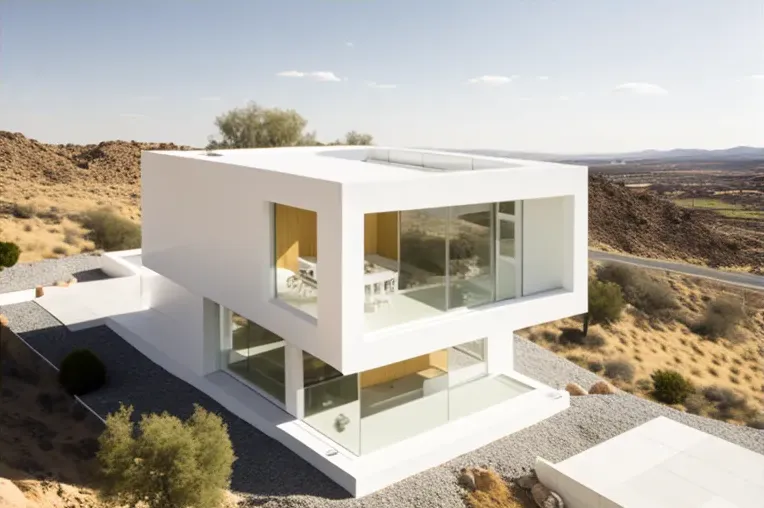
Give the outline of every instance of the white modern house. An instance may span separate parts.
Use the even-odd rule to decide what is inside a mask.
[[[278,440],[356,496],[362,496],[522,429],[569,407],[568,394],[513,371],[513,331],[587,311],[587,171],[585,167],[406,149],[343,147],[312,147],[180,152],[144,152],[142,159],[143,248],[139,258],[140,310],[111,318],[108,324],[150,358],[203,391],[271,437]]]

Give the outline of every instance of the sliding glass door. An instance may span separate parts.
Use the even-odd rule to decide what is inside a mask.
[[[521,295],[521,237],[519,230],[521,223],[521,202],[503,202],[496,205],[496,261],[496,300],[499,301],[514,298]]]

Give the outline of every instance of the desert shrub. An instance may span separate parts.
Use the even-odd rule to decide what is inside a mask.
[[[740,413],[748,411],[748,405],[745,397],[726,387],[711,386],[703,389],[702,392],[707,401],[713,404],[715,408],[715,417],[721,419],[729,419]]]
[[[32,218],[36,215],[37,211],[35,206],[31,205],[19,204],[14,204],[11,212],[14,217],[21,219],[28,219]]]
[[[598,332],[589,332],[583,341],[583,345],[589,348],[595,349],[603,347],[606,343],[606,339]]]
[[[588,287],[588,312],[590,320],[594,323],[609,323],[619,321],[624,304],[621,288],[617,284],[608,282],[603,282],[596,280],[590,280]]]
[[[682,403],[694,390],[693,384],[678,372],[673,370],[656,370],[651,376],[653,387],[652,393],[656,400],[669,404],[675,404]]]
[[[606,362],[604,372],[607,377],[627,382],[631,382],[634,378],[635,370],[632,364],[624,360],[612,360]]]
[[[86,212],[81,218],[83,226],[90,230],[88,237],[94,242],[97,247],[107,251],[132,249],[141,247],[141,231],[140,226],[125,218],[119,216],[109,209],[97,209]]]
[[[0,272],[5,268],[13,266],[17,263],[20,255],[20,248],[15,244],[11,242],[0,242]]]
[[[66,255],[68,252],[66,248],[62,246],[55,246],[52,250],[53,254],[60,255]]]
[[[649,276],[645,270],[623,264],[609,263],[600,267],[597,272],[597,276],[600,281],[615,283],[621,287],[624,299],[636,308],[652,316],[662,318],[670,317],[670,312],[678,307],[674,292],[668,284],[656,280]]]
[[[757,429],[760,430],[764,430],[764,416],[759,415],[755,417],[748,421],[746,425],[751,428]]]
[[[721,337],[729,337],[733,333],[737,326],[746,316],[742,303],[738,300],[727,297],[722,297],[714,300],[708,304],[704,318],[693,327],[693,331],[710,339],[715,340]]]
[[[227,427],[220,417],[195,404],[193,415],[185,422],[167,413],[143,415],[136,428],[131,419],[133,408],[121,406],[119,410],[107,417],[105,430],[99,439],[100,449],[97,456],[102,469],[105,482],[103,493],[107,500],[131,506],[144,505],[148,508],[182,507],[187,508],[204,508],[220,506],[223,501],[225,489],[229,488],[233,462],[235,458]]]
[[[106,370],[104,365],[101,361],[92,351],[85,349],[79,349],[73,351],[66,356],[61,364],[59,374],[59,381],[68,393],[75,395],[83,395],[89,393],[98,389],[104,385],[106,381]]]
[[[638,380],[637,380],[635,384],[638,389],[647,392],[647,391],[651,391],[653,388],[653,384],[651,380],[649,379],[643,378]]]
[[[604,365],[601,362],[597,361],[590,361],[587,366],[590,371],[595,373],[599,373],[600,372],[604,369]]]
[[[684,401],[684,405],[688,413],[699,415],[703,415],[708,412],[708,411],[711,406],[710,402],[706,398],[702,393],[695,392],[689,395]]]

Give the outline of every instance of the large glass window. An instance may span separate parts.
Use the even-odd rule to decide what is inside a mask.
[[[277,298],[312,316],[317,318],[318,279],[317,214],[312,211],[279,204],[273,204],[274,258],[276,271],[275,290]]]
[[[227,365],[228,369],[270,396],[283,404],[285,400],[285,355],[284,342],[279,336],[235,313],[227,312],[230,317],[231,348],[228,354]]]
[[[400,227],[399,290],[404,291],[414,307],[417,301],[422,307],[417,311],[411,310],[411,315],[432,315],[433,311],[447,311],[446,295],[447,243],[449,208],[405,211],[400,212]]]
[[[478,306],[519,296],[521,277],[521,221],[522,201],[509,201],[438,208],[367,214],[365,218],[365,243],[366,267],[364,278],[366,300],[365,330],[371,331],[441,314],[454,309]]]
[[[527,392],[530,388],[503,375],[488,373],[485,340],[481,339],[443,350],[437,351],[352,375],[344,376],[318,359],[306,354],[304,358],[304,421],[316,430],[336,443],[356,454],[367,454],[482,410]]]
[[[451,207],[450,214],[448,241],[449,261],[449,289],[448,308],[453,308],[477,306],[492,302],[494,289],[492,264],[493,258],[492,225],[493,221],[491,204],[485,204]]]

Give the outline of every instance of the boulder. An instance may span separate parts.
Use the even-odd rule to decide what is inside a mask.
[[[1,314],[0,315],[0,328],[9,326],[9,321],[7,317],[5,315]]]
[[[613,385],[603,380],[602,380],[593,384],[589,390],[588,394],[599,395],[605,395],[614,394],[618,391]]]
[[[474,475],[471,470],[462,467],[458,481],[461,486],[466,489],[474,491],[476,488]]]
[[[515,482],[519,487],[525,490],[531,490],[535,484],[539,483],[537,477],[533,474],[523,476],[519,477]]]
[[[537,483],[531,490],[531,494],[534,501],[539,508],[564,508],[564,504],[560,496],[549,489],[541,483]]]
[[[572,396],[578,396],[587,395],[588,393],[582,386],[576,383],[570,383],[566,384],[565,390]]]
[[[44,291],[43,286],[39,285],[35,287],[35,298],[38,298],[44,296]]]
[[[77,277],[72,277],[68,280],[68,284],[71,285],[75,284],[79,281],[75,278]]]

